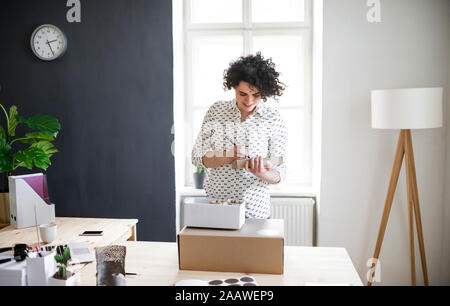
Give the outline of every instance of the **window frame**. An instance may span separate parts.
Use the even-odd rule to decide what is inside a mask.
[[[219,28],[224,29],[241,29],[243,28],[247,30],[256,28],[257,29],[271,29],[278,28],[276,29],[291,28],[312,28],[312,0],[305,0],[305,20],[302,22],[287,22],[253,23],[251,19],[252,5],[253,0],[242,0],[242,23],[191,23],[191,0],[182,0],[184,5],[183,24],[185,30],[196,30],[215,29]]]
[[[242,0],[242,23],[191,23],[191,0],[183,0],[183,27],[182,31],[183,39],[183,87],[184,99],[183,130],[183,150],[188,156],[183,156],[183,171],[182,188],[191,188],[193,184],[192,169],[190,157],[191,147],[196,137],[193,133],[193,126],[186,123],[192,122],[195,110],[203,107],[194,106],[192,92],[192,83],[190,75],[192,71],[191,63],[192,57],[192,40],[195,35],[219,35],[238,34],[243,36],[243,48],[244,54],[252,54],[252,36],[272,34],[283,35],[296,34],[302,37],[305,66],[304,78],[305,82],[305,105],[304,109],[305,129],[305,140],[309,144],[305,150],[305,157],[308,167],[308,181],[300,182],[294,181],[293,185],[285,183],[271,187],[277,192],[290,191],[298,188],[310,191],[314,189],[314,166],[313,153],[314,149],[313,112],[313,0],[305,0],[305,21],[299,22],[251,23],[251,10],[252,0]],[[293,108],[301,110],[302,106],[287,106],[279,105],[280,109]]]

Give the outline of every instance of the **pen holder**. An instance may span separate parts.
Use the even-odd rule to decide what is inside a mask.
[[[42,257],[39,257],[38,253],[30,253],[26,260],[27,278],[27,282],[28,286],[48,286],[48,278],[55,273],[57,268],[53,253],[47,252],[40,252]]]

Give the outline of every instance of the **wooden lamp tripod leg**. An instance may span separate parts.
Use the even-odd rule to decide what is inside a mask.
[[[402,164],[405,151],[405,131],[401,129],[396,150],[394,162],[391,174],[390,181],[387,194],[378,236],[375,251],[373,257],[376,260],[378,260],[388,220],[397,183]],[[368,286],[372,286],[372,280],[374,276],[375,272],[375,268],[376,262],[372,264],[372,265],[368,282]]]
[[[406,134],[406,145],[405,152],[406,156],[405,159],[407,159],[409,166],[410,177],[414,212],[416,223],[418,238],[421,260],[425,286],[429,286],[426,260],[422,227],[420,209],[419,204],[417,183],[412,143],[411,131],[407,129]]]
[[[411,283],[414,287],[416,284],[415,260],[414,241],[414,224],[413,213],[414,215],[413,208],[414,196],[412,172],[411,158],[411,154],[409,148],[408,130],[404,139],[405,151],[405,166],[407,185],[408,216],[409,226],[410,257],[411,281]]]

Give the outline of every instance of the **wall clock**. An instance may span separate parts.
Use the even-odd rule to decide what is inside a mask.
[[[33,32],[31,36],[31,48],[34,54],[40,59],[46,61],[51,61],[56,59],[60,57],[65,53],[67,46],[67,40],[65,34],[57,27],[53,25],[49,24],[45,24],[36,28]]]

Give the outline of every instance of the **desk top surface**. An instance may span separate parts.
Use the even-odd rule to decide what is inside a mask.
[[[303,247],[285,246],[285,271],[284,275],[251,274],[259,285],[272,286],[284,285],[301,286],[308,283],[319,284],[349,284],[359,286],[363,285],[355,268],[346,250],[341,248]],[[191,279],[211,280],[242,276],[246,273],[232,273],[179,270],[177,244],[172,242],[126,242],[118,243],[127,247],[125,268],[127,273],[134,273],[138,275],[126,275],[126,281],[128,286],[170,286],[181,280]],[[96,286],[96,263],[92,262],[79,271],[80,281],[79,285]]]
[[[57,240],[51,244],[63,244],[71,242],[87,242],[93,250],[99,246],[104,246],[120,240],[124,236],[130,235],[131,227],[135,225],[139,221],[136,219],[115,219],[93,218],[75,218],[57,217],[55,222],[57,225]],[[10,247],[18,243],[24,243],[30,246],[37,246],[37,235],[35,227],[21,229],[17,229],[11,225],[0,230],[0,247]],[[79,234],[85,231],[94,231],[99,230],[103,231],[103,236],[79,236]]]

